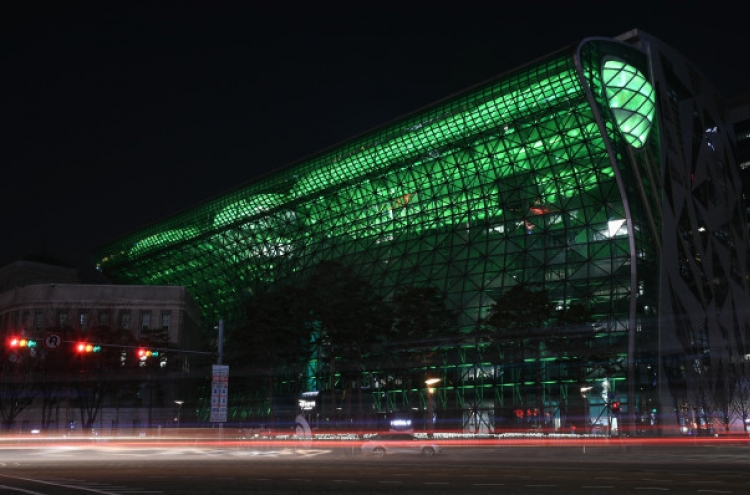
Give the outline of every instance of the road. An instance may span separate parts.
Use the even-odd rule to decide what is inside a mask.
[[[385,494],[523,494],[527,495],[612,494],[655,492],[682,494],[750,494],[750,478],[746,475],[750,462],[750,444],[735,445],[630,445],[518,446],[464,447],[446,448],[444,454],[429,459],[416,456],[390,456],[380,459],[363,456],[351,448],[302,449],[280,446],[272,447],[191,445],[59,445],[19,446],[11,444],[0,446],[0,493],[38,495],[98,494],[103,495],[218,494]]]

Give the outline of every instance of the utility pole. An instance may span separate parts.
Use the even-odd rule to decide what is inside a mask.
[[[210,421],[213,423],[219,423],[219,438],[223,441],[223,424],[227,419],[228,397],[228,379],[229,373],[228,366],[222,365],[223,359],[224,321],[221,319],[218,326],[218,355],[217,364],[212,366],[212,384],[211,407]]]
[[[218,350],[218,357],[217,364],[221,365],[223,361],[223,352],[224,330],[224,320],[220,318],[218,326],[218,344],[217,342]]]

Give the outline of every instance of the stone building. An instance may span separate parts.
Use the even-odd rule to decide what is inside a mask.
[[[13,393],[32,398],[31,403],[13,419],[13,427],[24,428],[66,429],[72,425],[118,430],[158,425],[172,426],[176,411],[186,404],[183,416],[188,422],[195,398],[192,383],[196,370],[190,369],[198,354],[186,352],[198,348],[197,336],[200,325],[200,309],[185,288],[176,286],[133,286],[60,283],[74,279],[72,271],[56,266],[33,262],[17,262],[0,270],[0,274],[10,274],[2,282],[5,289],[0,295],[0,334],[3,344],[3,402]],[[19,375],[26,380],[19,384]]]

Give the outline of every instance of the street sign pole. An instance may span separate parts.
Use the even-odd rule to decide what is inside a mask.
[[[211,403],[210,422],[215,423],[219,423],[219,432],[220,440],[223,440],[223,423],[227,421],[228,391],[229,365],[222,365],[223,357],[224,320],[219,320],[218,333],[218,363],[212,366],[212,390]]]
[[[212,365],[212,386],[211,407],[210,422],[215,423],[221,423],[226,422],[227,418],[228,379],[229,373],[229,367],[226,365]]]

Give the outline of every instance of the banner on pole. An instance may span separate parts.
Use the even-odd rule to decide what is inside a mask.
[[[227,421],[228,387],[229,369],[229,365],[213,365],[212,370],[212,386],[211,403],[210,422],[217,422],[222,423]]]

